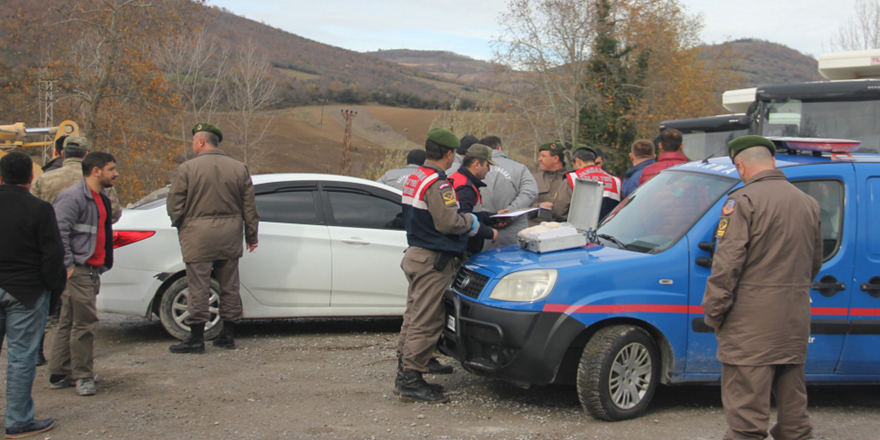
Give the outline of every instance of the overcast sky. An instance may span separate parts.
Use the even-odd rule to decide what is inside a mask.
[[[506,8],[507,0],[375,0],[371,1],[357,0],[209,0],[209,4],[223,7],[235,13],[319,42],[357,51],[393,49],[445,50],[480,59],[490,59],[492,55],[489,43],[500,33],[497,23],[498,16]],[[853,6],[855,0],[805,0],[791,1],[769,0],[741,0],[734,2],[715,0],[681,0],[691,14],[702,14],[705,25],[702,34],[703,41],[710,44],[743,38],[757,38],[782,44],[815,57],[828,50],[830,38],[855,14]]]

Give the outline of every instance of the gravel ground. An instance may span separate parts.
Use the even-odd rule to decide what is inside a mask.
[[[610,424],[592,419],[580,408],[574,388],[553,386],[524,390],[503,382],[475,376],[456,368],[455,374],[430,378],[446,386],[453,401],[442,405],[400,403],[391,391],[396,365],[394,347],[400,319],[362,319],[253,321],[240,325],[236,351],[208,348],[203,355],[171,355],[167,347],[174,343],[157,322],[119,315],[103,315],[98,331],[95,366],[100,378],[97,396],[77,397],[72,389],[49,390],[47,367],[38,367],[34,393],[38,417],[55,417],[58,427],[39,438],[160,439],[246,439],[312,438],[345,439],[429,438],[446,439],[719,439],[725,430],[719,388],[710,386],[660,387],[646,416],[635,420]],[[880,387],[851,387],[810,388],[810,409],[817,439],[880,439]]]

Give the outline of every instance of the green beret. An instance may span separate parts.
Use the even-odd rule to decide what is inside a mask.
[[[194,135],[198,132],[202,131],[209,132],[215,134],[221,143],[223,139],[223,135],[221,130],[216,126],[212,124],[208,123],[199,123],[192,127],[192,134]]]
[[[432,128],[427,134],[428,140],[432,141],[442,147],[454,150],[460,148],[460,141],[455,134],[448,130],[443,128]]]
[[[756,135],[746,135],[735,139],[729,142],[728,146],[729,156],[733,159],[739,153],[748,148],[756,146],[762,146],[767,148],[770,152],[772,156],[775,156],[776,150],[774,143],[770,140],[764,137]]]
[[[539,151],[555,151],[553,152],[562,151],[566,151],[567,148],[564,142],[560,141],[554,141],[548,142],[543,144],[538,147]]]

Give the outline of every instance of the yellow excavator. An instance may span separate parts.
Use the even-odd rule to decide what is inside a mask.
[[[67,136],[80,136],[79,126],[73,121],[65,120],[57,126],[50,127],[28,128],[24,123],[20,122],[10,125],[0,125],[0,157],[5,156],[8,152],[18,149],[33,147],[39,147],[54,146],[55,142],[61,138]],[[27,141],[27,137],[35,137],[37,136],[53,136],[53,141]],[[42,174],[42,168],[35,162],[33,166],[34,172],[34,180]],[[51,148],[52,154],[54,154],[54,148]]]

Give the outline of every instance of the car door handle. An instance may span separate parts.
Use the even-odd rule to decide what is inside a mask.
[[[811,289],[818,291],[823,297],[830,297],[835,295],[846,288],[845,284],[837,281],[836,278],[830,275],[823,276],[819,281],[812,282]]]
[[[876,298],[880,298],[880,277],[873,277],[866,283],[861,283],[861,290],[867,292],[871,297]]]
[[[344,243],[354,245],[369,245],[372,243],[365,241],[363,241],[357,238],[353,238],[349,239],[346,239],[340,240]]]

